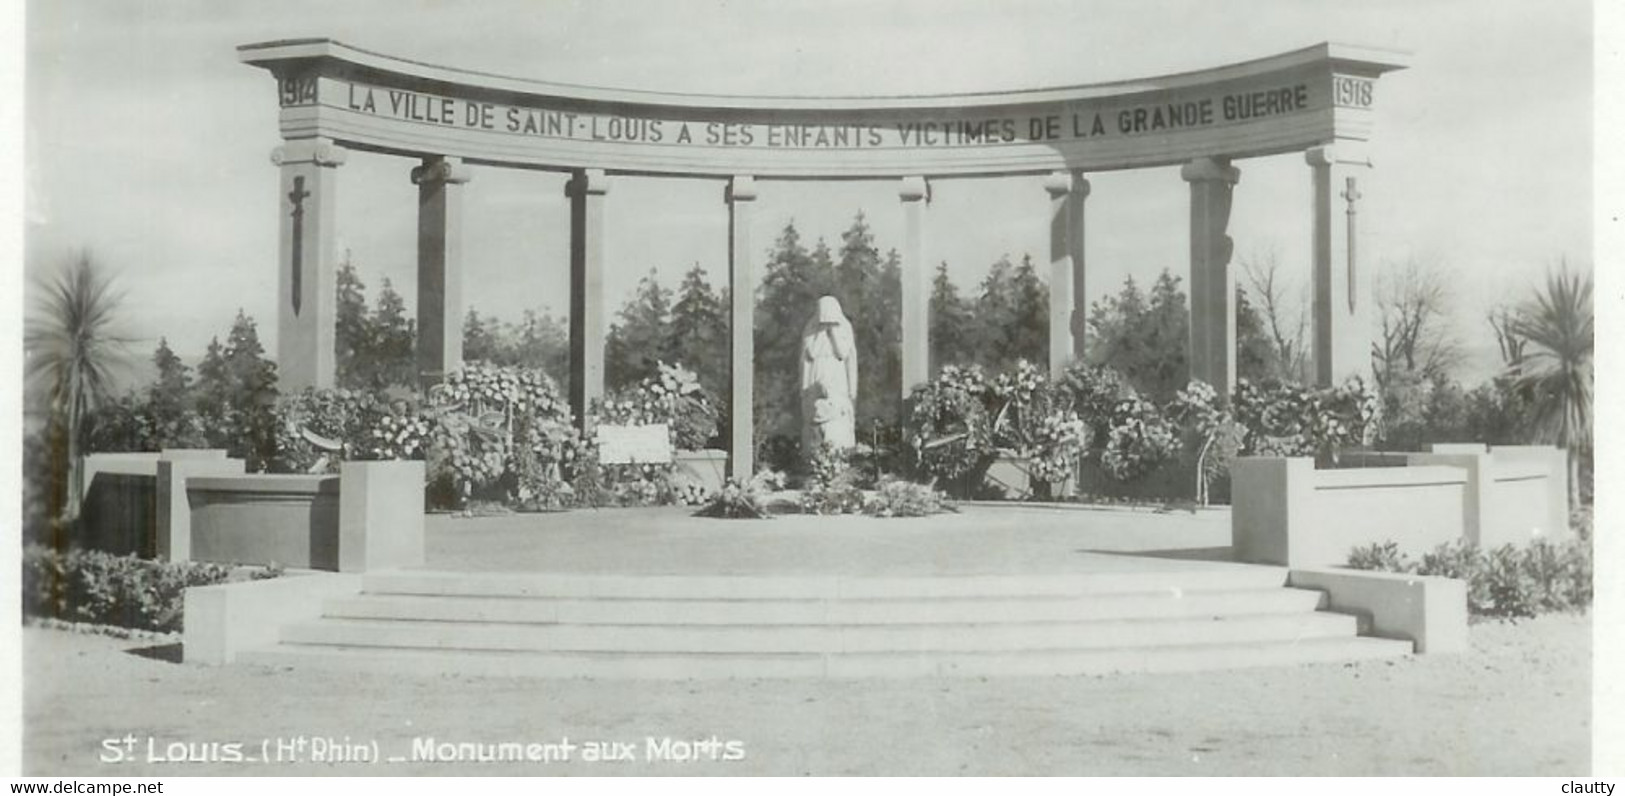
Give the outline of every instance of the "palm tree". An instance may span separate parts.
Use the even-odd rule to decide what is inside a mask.
[[[111,276],[98,267],[88,253],[83,253],[73,264],[40,281],[41,293],[36,315],[27,319],[25,330],[25,376],[46,394],[52,439],[53,483],[60,485],[63,474],[67,477],[65,505],[60,508],[61,519],[72,520],[77,516],[83,491],[81,457],[82,423],[88,412],[111,395],[114,369],[125,361],[128,339],[120,335],[114,326],[123,295],[115,291]],[[59,485],[52,494],[63,494]]]
[[[1594,328],[1591,275],[1570,271],[1565,263],[1555,272],[1548,274],[1544,287],[1521,311],[1511,327],[1526,343],[1521,358],[1512,365],[1516,390],[1528,400],[1531,414],[1527,419],[1537,440],[1555,442],[1568,453],[1570,508],[1580,505],[1579,465],[1582,453],[1590,451],[1593,438],[1593,368]]]

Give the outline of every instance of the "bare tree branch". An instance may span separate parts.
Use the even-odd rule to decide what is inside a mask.
[[[1240,262],[1248,283],[1250,293],[1257,297],[1257,303],[1265,321],[1274,344],[1278,371],[1284,375],[1302,380],[1306,375],[1307,347],[1305,343],[1307,328],[1306,296],[1300,291],[1294,291],[1280,264],[1279,250],[1273,246],[1257,248]],[[1298,294],[1296,300],[1287,297],[1294,293]]]
[[[1459,365],[1464,357],[1462,345],[1450,325],[1450,316],[1453,297],[1448,273],[1437,263],[1411,259],[1400,265],[1387,264],[1379,276],[1377,298],[1381,335],[1375,346],[1376,370],[1379,381],[1386,384],[1389,377],[1404,372],[1431,380],[1446,376]]]

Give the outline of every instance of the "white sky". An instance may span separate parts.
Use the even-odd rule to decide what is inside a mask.
[[[1215,66],[1331,40],[1413,51],[1413,67],[1381,79],[1373,174],[1362,186],[1370,255],[1380,261],[1416,256],[1447,267],[1460,284],[1459,326],[1493,358],[1483,311],[1525,288],[1561,257],[1591,266],[1592,80],[1591,8],[1587,2],[1263,0],[1244,4],[1164,0],[1152,2],[777,2],[754,5],[720,2],[274,2],[80,0],[30,3],[27,10],[27,240],[29,268],[52,265],[82,247],[121,273],[141,354],[163,333],[183,355],[195,356],[241,307],[258,320],[263,341],[274,352],[277,176],[267,157],[277,143],[274,81],[265,71],[237,63],[236,45],[277,38],[321,35],[410,59],[564,82],[723,93],[930,93],[1084,83]],[[526,307],[567,309],[567,214],[560,176],[480,167],[468,192],[465,297],[468,305],[512,320]],[[695,261],[719,273],[726,253],[726,212],[718,182],[622,177],[609,195],[606,290],[614,307],[652,266],[669,286]],[[1128,272],[1148,279],[1164,267],[1186,273],[1188,191],[1173,168],[1095,174],[1088,209],[1090,293],[1116,289]],[[927,221],[926,260],[946,260],[962,288],[970,289],[999,255],[1047,257],[1047,196],[1035,177],[936,182]],[[406,159],[355,152],[339,173],[339,245],[350,250],[373,297],[384,276],[413,304],[415,196]],[[1309,168],[1293,155],[1242,161],[1232,227],[1239,257],[1274,248],[1302,286],[1307,283]],[[893,183],[762,183],[753,240],[764,250],[792,217],[808,242],[822,235],[834,245],[858,209],[867,213],[883,250],[899,243],[901,216]]]

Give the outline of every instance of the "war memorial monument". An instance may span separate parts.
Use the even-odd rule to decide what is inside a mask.
[[[1347,568],[1350,550],[1390,543],[1407,556],[1458,544],[1490,549],[1570,539],[1570,466],[1562,449],[1536,445],[1434,444],[1428,451],[1237,455],[1225,471],[1229,509],[1208,509],[1205,473],[1195,475],[1200,504],[1142,511],[1053,500],[965,502],[960,511],[903,519],[786,511],[767,523],[737,522],[674,506],[613,511],[573,504],[487,517],[428,513],[424,450],[340,460],[346,444],[301,426],[300,435],[323,454],[304,472],[264,473],[221,448],[92,453],[85,463],[86,512],[151,560],[263,567],[276,575],[186,588],[180,662],[207,671],[414,677],[424,699],[476,679],[628,684],[765,680],[811,683],[1062,677],[1396,661],[1469,652],[1467,583],[1457,578]],[[466,226],[485,174],[506,169],[567,174],[568,233],[547,243],[568,251],[568,378],[559,380],[560,427],[591,443],[604,465],[672,465],[668,428],[606,421],[607,240],[617,236],[616,189],[641,180],[707,181],[726,224],[726,413],[712,494],[751,491],[768,470],[757,433],[758,342],[764,334],[796,340],[796,367],[778,375],[794,394],[802,454],[848,453],[866,446],[856,406],[880,390],[902,407],[941,374],[931,352],[933,191],[956,181],[1024,178],[1047,195],[1047,353],[1035,371],[1055,380],[1087,359],[1089,263],[1089,206],[1114,201],[1090,176],[1133,169],[1166,169],[1168,191],[1188,196],[1188,260],[1179,267],[1190,298],[1185,383],[1207,385],[1222,408],[1238,388],[1237,267],[1230,220],[1250,159],[1288,155],[1300,166],[1309,201],[1275,223],[1307,230],[1307,382],[1328,392],[1370,373],[1377,310],[1363,214],[1387,195],[1371,150],[1385,81],[1411,79],[1408,53],[1331,42],[1206,69],[1094,84],[973,93],[882,96],[712,95],[556,83],[436,65],[322,37],[243,43],[237,60],[259,71],[277,108],[264,189],[276,195],[275,365],[282,395],[339,387],[340,205],[353,152],[397,165],[400,182],[416,188],[415,386],[423,397],[455,380],[476,357],[465,357]],[[814,181],[886,181],[900,222],[900,394],[860,377],[861,306],[821,294],[794,324],[758,328],[764,247],[750,235],[758,198]],[[428,722],[337,742],[326,760],[292,748],[272,763],[398,767],[389,774],[464,762],[526,767],[581,762],[568,742],[435,734]],[[653,736],[635,742],[644,763],[762,763],[752,738]],[[937,480],[906,486],[935,494]]]

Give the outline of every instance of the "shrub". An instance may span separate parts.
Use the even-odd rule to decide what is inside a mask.
[[[203,562],[170,562],[147,560],[131,555],[117,556],[97,551],[73,550],[63,553],[32,544],[23,550],[23,609],[25,615],[116,626],[160,632],[179,632],[182,627],[185,588],[221,583],[233,578],[235,568],[229,565]],[[276,576],[281,570],[275,567],[259,571],[254,577]]]
[[[1350,553],[1347,565],[1353,569],[1373,571],[1398,572],[1407,572],[1414,571],[1415,565],[1399,550],[1396,542],[1389,541],[1356,548]]]
[[[1392,541],[1351,550],[1348,563],[1351,568],[1454,578],[1465,582],[1469,615],[1513,620],[1553,612],[1585,610],[1593,600],[1592,548],[1586,540],[1577,539],[1560,545],[1542,539],[1522,548],[1508,544],[1488,552],[1462,540],[1440,545],[1422,556],[1421,561],[1413,564]]]
[[[943,512],[948,509],[945,497],[937,490],[929,486],[899,479],[888,479],[879,484],[876,495],[864,506],[864,512],[877,517],[921,517]]]

